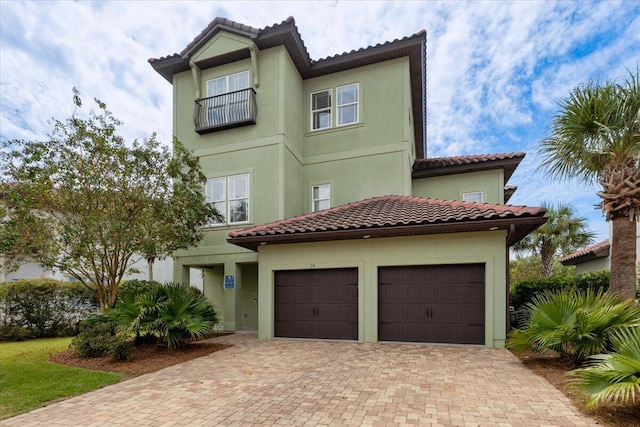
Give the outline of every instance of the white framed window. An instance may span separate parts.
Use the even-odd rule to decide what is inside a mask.
[[[332,90],[330,89],[314,93],[311,94],[311,129],[314,130],[329,128],[332,126]]]
[[[474,192],[469,192],[463,193],[463,201],[468,202],[475,202],[482,203],[483,201],[483,192],[481,191],[478,191]]]
[[[208,102],[208,121],[211,126],[234,122],[240,120],[248,115],[248,92],[233,93],[234,92],[249,88],[249,70],[240,72],[208,80],[206,85]]]
[[[330,184],[320,184],[312,186],[312,212],[316,212],[322,210],[330,208]]]
[[[213,204],[216,209],[224,218],[224,222],[213,221],[210,225],[244,223],[249,222],[249,174],[239,174],[225,177],[221,177],[211,178],[207,180],[205,191],[207,201]]]
[[[337,100],[336,104],[337,108],[337,126],[355,123],[357,123],[359,119],[359,84],[355,83],[349,85],[338,87],[336,89]]]

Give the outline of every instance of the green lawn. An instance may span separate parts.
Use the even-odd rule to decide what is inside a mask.
[[[68,348],[71,338],[56,338],[32,340],[22,342],[0,343],[0,419],[2,419],[38,408],[47,402],[56,399],[81,394],[119,381],[123,378],[122,374],[102,372],[64,366],[46,362],[50,355]]]

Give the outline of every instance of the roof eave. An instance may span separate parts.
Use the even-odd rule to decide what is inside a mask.
[[[354,229],[319,231],[285,234],[256,235],[240,237],[231,237],[227,239],[229,243],[255,251],[260,245],[271,244],[297,243],[375,238],[426,235],[462,232],[509,230],[514,225],[514,233],[509,233],[507,244],[511,246],[544,223],[547,219],[543,217],[525,217],[523,218],[503,218],[473,221],[461,221],[449,223],[436,223],[379,227],[373,227]]]
[[[488,160],[479,162],[433,167],[425,169],[412,170],[412,179],[416,179],[439,176],[473,172],[497,169],[502,169],[505,171],[504,176],[504,184],[506,184],[524,157],[525,156],[494,160]]]

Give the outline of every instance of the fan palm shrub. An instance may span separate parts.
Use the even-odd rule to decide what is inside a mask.
[[[606,401],[624,404],[636,401],[636,395],[640,396],[640,327],[616,330],[611,336],[613,351],[609,354],[600,354],[589,357],[590,366],[574,370],[567,374],[571,377],[570,384],[587,397],[586,409],[593,408]]]
[[[117,319],[119,332],[133,334],[138,340],[145,336],[156,336],[166,343],[169,348],[182,346],[187,338],[200,338],[212,331],[219,322],[218,314],[205,296],[201,293],[193,291],[190,287],[176,283],[171,283],[154,287],[139,294],[129,293],[120,297],[116,307],[109,312]]]
[[[553,292],[545,292],[535,297],[533,301],[525,306],[532,316],[526,328],[514,331],[506,345],[516,352],[530,349],[536,352],[551,350],[568,359],[576,366],[590,356],[603,352],[611,346],[611,336],[619,330],[629,327],[640,327],[640,308],[631,301],[624,301],[615,294],[591,290],[564,289]]]

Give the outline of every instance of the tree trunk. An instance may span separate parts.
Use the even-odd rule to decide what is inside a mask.
[[[610,292],[615,293],[626,299],[635,299],[636,293],[636,232],[637,222],[630,221],[628,217],[617,217],[612,220],[611,263],[610,286]]]
[[[545,277],[551,277],[553,274],[554,253],[547,250],[541,250],[541,256],[543,275]]]
[[[154,258],[152,257],[148,258],[147,257],[148,269],[148,279],[149,281],[153,281],[154,280],[153,275],[153,270]]]

